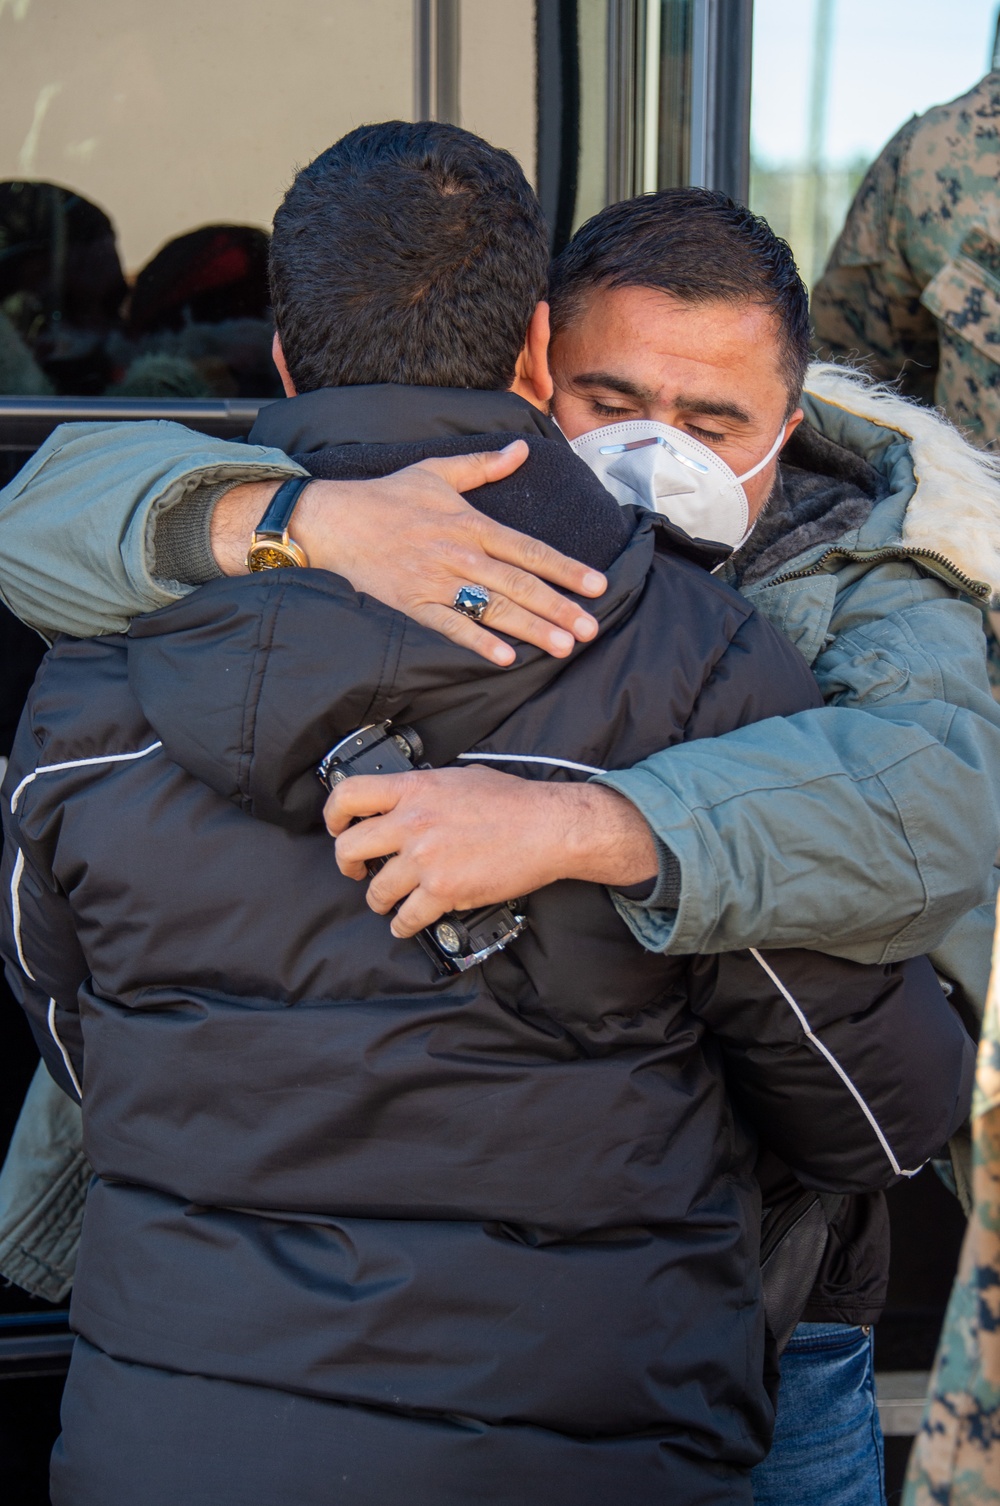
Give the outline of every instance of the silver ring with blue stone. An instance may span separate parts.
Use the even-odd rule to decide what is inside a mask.
[[[486,588],[479,585],[464,585],[457,591],[453,604],[453,609],[477,622],[482,620],[490,603],[490,593]]]

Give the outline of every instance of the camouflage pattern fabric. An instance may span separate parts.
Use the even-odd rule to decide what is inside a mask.
[[[992,977],[978,1059],[973,1115],[974,1163],[974,1206],[940,1344],[925,1415],[910,1460],[903,1506],[996,1506],[1000,1501],[1000,943],[995,939]]]
[[[813,290],[812,313],[818,347],[823,356],[862,361],[872,376],[899,383],[904,394],[938,406],[980,447],[1000,446],[1000,72],[991,72],[968,94],[910,120],[887,145],[862,182],[823,275]]]

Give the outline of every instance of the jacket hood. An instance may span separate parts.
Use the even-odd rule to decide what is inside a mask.
[[[134,621],[126,642],[130,689],[171,760],[255,817],[302,832],[319,824],[325,795],[315,769],[331,746],[358,727],[388,718],[418,725],[430,764],[446,764],[487,736],[524,701],[557,677],[588,644],[563,661],[529,645],[518,644],[515,664],[502,670],[371,598],[357,595],[342,578],[316,570],[282,570],[212,582],[167,608]],[[635,512],[632,539],[608,571],[609,589],[597,603],[588,603],[604,633],[629,614],[640,596],[658,537],[668,538],[653,515]]]
[[[971,446],[947,420],[860,373],[832,363],[814,363],[809,370],[802,404],[807,422],[825,438],[858,456],[879,474],[882,493],[863,523],[840,540],[838,547],[852,554],[889,548],[940,556],[980,589],[971,593],[981,598],[1000,593],[1000,460]],[[794,564],[809,563],[805,555]]]

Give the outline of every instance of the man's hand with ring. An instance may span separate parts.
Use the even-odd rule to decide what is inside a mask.
[[[303,490],[289,524],[289,532],[304,549],[312,566],[344,576],[353,586],[500,665],[512,664],[516,652],[489,628],[537,646],[557,657],[567,657],[577,641],[589,641],[597,632],[596,619],[552,586],[586,597],[600,596],[607,587],[604,576],[541,542],[498,523],[472,507],[460,493],[511,475],[526,459],[529,447],[519,439],[502,450],[424,461],[384,478],[362,481],[314,481]],[[221,568],[229,575],[244,573],[247,543],[277,486],[275,482],[238,485],[220,498],[211,523],[211,548]],[[480,621],[455,608],[459,590],[474,585],[487,592],[489,599]]]
[[[341,782],[330,795],[324,813],[328,830],[336,839],[338,865],[349,878],[367,879],[366,861],[376,857],[390,857],[368,886],[369,907],[382,914],[401,904],[391,928],[396,936],[410,937],[448,911],[468,909],[524,896],[563,877],[619,886],[642,882],[657,873],[658,861],[654,840],[646,821],[622,795],[596,784],[526,780],[479,765],[392,775],[357,776]]]

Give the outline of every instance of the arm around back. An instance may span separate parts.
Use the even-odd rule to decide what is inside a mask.
[[[60,426],[0,494],[0,595],[15,615],[50,639],[60,632],[79,637],[125,631],[132,617],[163,607],[187,593],[191,586],[155,576],[153,536],[158,518],[208,485],[285,478],[305,473],[279,450],[210,438],[168,421],[112,424],[72,424]]]
[[[635,767],[602,778],[632,801],[680,865],[680,898],[670,910],[619,899],[620,911],[644,946],[677,954],[734,950],[760,944],[821,949],[861,962],[891,961],[931,951],[954,924],[987,896],[1000,833],[1000,708],[989,692],[980,612],[942,585],[905,564],[870,570],[840,596],[831,621],[828,645],[813,665],[826,705],[658,753]]]

